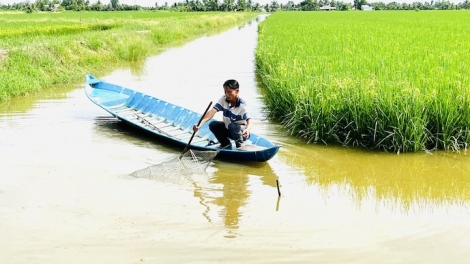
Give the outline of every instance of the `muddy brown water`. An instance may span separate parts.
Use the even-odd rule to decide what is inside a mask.
[[[267,163],[239,164],[216,160],[209,167],[206,174],[184,177],[145,179],[128,176],[132,172],[177,156],[180,150],[116,121],[86,98],[82,83],[72,84],[25,98],[12,100],[0,106],[0,263],[320,263],[468,263],[470,255],[470,159],[467,153],[447,153],[443,152],[396,155],[320,145],[307,145],[301,140],[288,136],[280,126],[264,118],[261,94],[254,77],[254,54],[257,26],[262,18],[214,36],[208,36],[150,58],[138,67],[121,68],[98,78],[133,88],[199,112],[222,94],[222,82],[231,77],[241,82],[241,95],[248,101],[255,116],[253,132],[267,137],[282,146],[279,154]],[[277,194],[276,179],[280,182],[281,198]]]

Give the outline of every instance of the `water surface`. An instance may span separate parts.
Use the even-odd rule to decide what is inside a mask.
[[[254,115],[254,132],[267,137],[282,147],[278,155],[266,163],[239,164],[215,160],[204,175],[147,179],[130,177],[129,173],[177,157],[181,150],[161,142],[117,121],[86,99],[82,83],[72,84],[25,98],[16,99],[0,105],[0,249],[0,263],[305,263],[467,263],[470,256],[470,159],[467,153],[422,153],[397,155],[352,149],[338,146],[307,145],[301,140],[287,135],[281,126],[266,119],[263,113],[262,93],[254,74],[254,54],[257,26],[261,18],[214,36],[208,36],[150,58],[137,67],[116,69],[108,75],[96,77],[141,91],[202,113],[210,101],[216,101],[223,91],[222,84],[226,79],[235,78],[241,83],[240,93],[248,102]],[[276,179],[280,180],[282,197],[278,197]]]

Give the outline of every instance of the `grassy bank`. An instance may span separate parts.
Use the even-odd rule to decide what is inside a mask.
[[[467,149],[470,139],[470,49],[470,17],[467,11],[446,12],[442,11],[416,12],[408,11],[390,12],[280,12],[272,15],[260,25],[260,35],[256,54],[257,70],[267,90],[265,101],[272,117],[281,121],[292,134],[305,138],[309,142],[337,143],[396,152],[408,152],[437,149],[456,150]]]
[[[85,73],[98,72],[105,72],[120,63],[140,61],[151,55],[157,54],[167,47],[181,44],[204,34],[228,28],[253,18],[257,14],[244,12],[232,13],[227,12],[215,13],[181,13],[159,12],[136,12],[86,12],[40,13],[27,14],[21,13],[3,13],[0,17],[0,100],[6,100],[12,97],[25,95],[63,83],[81,81]]]

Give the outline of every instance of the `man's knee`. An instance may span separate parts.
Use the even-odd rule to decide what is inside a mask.
[[[228,130],[231,131],[237,132],[241,130],[241,126],[238,124],[234,123],[230,123],[228,126]]]
[[[213,131],[217,126],[217,121],[214,121],[214,120],[210,122],[209,125],[208,124],[210,130]]]

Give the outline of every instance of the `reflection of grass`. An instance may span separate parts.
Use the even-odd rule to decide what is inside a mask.
[[[42,90],[36,93],[29,95],[29,96],[13,98],[9,100],[3,101],[0,104],[0,112],[6,113],[7,112],[26,112],[32,108],[35,103],[39,100],[47,98],[47,100],[56,99],[63,99],[67,97],[67,93],[72,90],[77,88],[77,84],[69,83],[68,84],[62,85],[56,89],[52,90],[51,89],[47,90]]]
[[[243,12],[235,13],[187,13],[141,12],[76,12],[72,13],[44,13],[28,15],[24,14],[3,14],[0,18],[0,38],[2,42],[0,49],[0,101],[16,96],[27,95],[55,85],[79,81],[87,73],[103,72],[116,66],[116,64],[140,61],[149,56],[162,51],[164,47],[178,45],[206,33],[233,26],[241,22],[251,19],[257,14]]]
[[[392,207],[398,206],[407,211],[417,206],[421,209],[439,206],[470,204],[470,156],[465,153],[460,154],[441,152],[437,152],[433,155],[419,154],[407,154],[397,155],[382,153],[381,154],[340,148],[331,148],[312,146],[295,146],[296,154],[287,159],[291,165],[303,168],[307,183],[319,185],[325,192],[329,192],[334,187],[346,194],[359,203],[364,200],[371,198]]]

